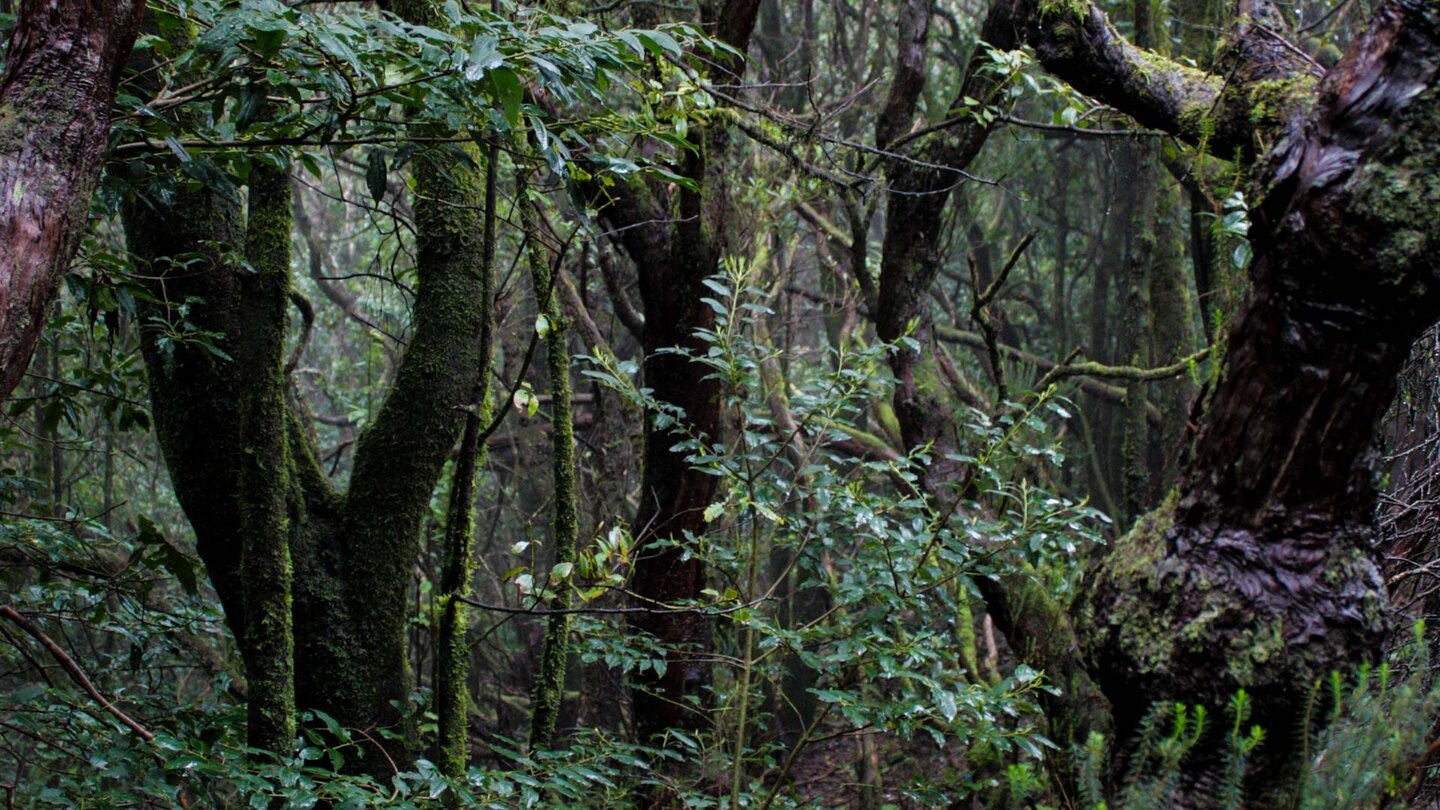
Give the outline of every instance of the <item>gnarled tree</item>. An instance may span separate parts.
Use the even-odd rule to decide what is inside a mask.
[[[1209,401],[1176,502],[1146,519],[1102,562],[1088,594],[1086,634],[1094,672],[1106,693],[1116,697],[1120,729],[1133,728],[1146,704],[1172,698],[1219,706],[1242,685],[1254,695],[1260,721],[1271,729],[1270,755],[1280,759],[1295,754],[1285,741],[1315,678],[1376,656],[1384,634],[1386,597],[1369,546],[1373,492],[1366,451],[1411,344],[1440,314],[1436,292],[1440,157],[1430,145],[1440,132],[1440,9],[1425,0],[1389,0],[1339,63],[1325,73],[1282,38],[1267,3],[1244,3],[1215,73],[1201,73],[1123,41],[1101,11],[1084,3],[1019,1],[1007,5],[1013,23],[1047,69],[1084,91],[1203,150],[1248,164],[1254,205],[1252,289],[1229,334],[1222,377]]]

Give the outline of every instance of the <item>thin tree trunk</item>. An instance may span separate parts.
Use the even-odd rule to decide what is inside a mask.
[[[560,268],[549,266],[540,251],[539,235],[534,223],[534,213],[522,204],[522,216],[530,241],[528,260],[538,307],[549,323],[545,338],[551,399],[552,471],[554,510],[552,529],[553,560],[557,566],[574,565],[577,552],[578,512],[575,470],[573,420],[567,319],[562,310],[559,292],[555,287]],[[567,667],[570,618],[564,611],[570,607],[572,570],[557,580],[552,576],[549,585],[555,592],[548,606],[557,612],[547,618],[541,653],[541,665],[534,688],[530,742],[532,748],[548,747],[553,740],[563,698]]]

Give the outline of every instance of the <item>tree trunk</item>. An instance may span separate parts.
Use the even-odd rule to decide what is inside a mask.
[[[1312,92],[1308,66],[1262,31],[1239,29],[1228,55],[1235,80],[1216,91],[1209,77],[1163,67],[1163,57],[1134,54],[1095,9],[1080,6],[1049,14],[1027,3],[1014,4],[1043,63],[1069,81],[1095,89],[1108,102],[1189,139],[1186,106],[1205,97],[1217,112],[1268,98],[1280,113],[1245,119],[1253,131],[1242,137],[1240,120],[1222,115],[1209,125],[1218,138],[1271,147],[1255,170],[1253,290],[1229,337],[1224,376],[1215,390],[1176,502],[1145,519],[1103,562],[1086,594],[1091,653],[1105,691],[1118,699],[1120,727],[1132,729],[1147,704],[1176,699],[1221,707],[1240,686],[1251,692],[1272,758],[1295,755],[1293,727],[1315,678],[1375,657],[1384,634],[1385,592],[1370,551],[1372,494],[1367,449],[1410,345],[1440,314],[1440,230],[1432,213],[1440,202],[1440,155],[1432,147],[1440,126],[1440,10],[1426,0],[1390,0],[1344,60]]]
[[[694,332],[714,326],[714,312],[703,302],[703,279],[718,273],[735,226],[728,182],[721,172],[711,169],[722,164],[729,147],[729,132],[721,125],[691,129],[696,151],[685,156],[681,172],[698,184],[699,190],[677,189],[673,216],[657,190],[635,180],[620,189],[591,189],[601,214],[637,266],[644,323],[642,338],[644,383],[658,400],[681,407],[688,429],[715,440],[720,432],[721,387],[704,366],[661,349],[684,347],[700,353],[706,349]],[[686,536],[705,532],[704,511],[713,498],[716,478],[691,468],[684,455],[671,449],[681,438],[646,415],[640,502],[634,523],[638,553],[631,583],[639,607],[654,608],[700,598],[707,581],[704,560],[686,553]],[[631,623],[635,630],[652,635],[667,652],[662,674],[642,673],[634,698],[635,728],[643,741],[670,728],[691,729],[709,724],[701,706],[711,678],[702,652],[710,643],[710,621],[695,612],[638,613]],[[743,54],[748,46],[759,11],[760,0],[708,0],[700,5],[705,30]],[[718,59],[711,72],[736,82],[745,71],[742,57]]]
[[[403,713],[413,686],[405,642],[410,607],[405,594],[419,549],[419,527],[476,389],[480,364],[480,184],[468,162],[443,149],[429,149],[414,156],[417,276],[413,337],[385,402],[358,445],[348,494],[334,493],[299,414],[287,409],[283,437],[271,433],[274,396],[284,397],[284,374],[241,375],[237,368],[270,368],[271,333],[284,334],[284,308],[277,307],[268,277],[228,265],[226,247],[250,248],[237,198],[206,189],[181,193],[167,200],[140,189],[123,213],[127,244],[145,266],[156,303],[144,303],[142,341],[155,427],[178,499],[196,533],[197,547],[219,596],[229,625],[248,661],[266,659],[275,639],[271,629],[258,636],[247,594],[265,594],[265,580],[247,581],[258,569],[243,565],[245,550],[266,547],[253,531],[276,524],[273,510],[265,506],[261,520],[241,516],[265,505],[252,499],[262,478],[285,493],[287,535],[293,570],[294,699],[298,708],[323,710],[351,731],[361,752],[349,767],[383,778],[415,761]],[[214,339],[186,336],[175,306],[187,305],[183,320]],[[288,243],[291,225],[285,216],[265,224],[267,234],[279,227]],[[264,469],[242,477],[250,453]],[[252,205],[252,233],[265,207]],[[170,260],[175,256],[200,257],[182,266]],[[273,478],[266,478],[279,457],[285,464]]]
[[[9,396],[27,368],[59,285],[86,229],[91,194],[98,179],[116,87],[134,41],[143,4],[132,0],[23,0],[11,37],[0,82],[0,246],[0,361],[0,400]]]

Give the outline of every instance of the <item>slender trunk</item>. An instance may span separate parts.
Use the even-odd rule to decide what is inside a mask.
[[[548,326],[545,338],[551,399],[553,501],[555,505],[552,532],[554,563],[558,566],[573,566],[576,558],[578,533],[578,509],[575,473],[573,419],[568,342],[568,320],[562,311],[559,292],[555,287],[560,267],[550,267],[541,253],[538,231],[534,226],[534,213],[522,204],[522,216],[530,241],[528,260],[539,311],[545,316]],[[547,618],[541,653],[541,664],[534,690],[530,743],[531,748],[548,747],[553,741],[564,692],[570,622],[569,613],[572,569],[558,578],[552,575],[549,585],[555,593],[548,606],[556,612]]]
[[[1158,161],[1147,144],[1128,143],[1121,147],[1116,163],[1120,166],[1124,213],[1127,218],[1125,273],[1119,284],[1119,331],[1115,362],[1142,368],[1150,366],[1151,311],[1150,290],[1156,243],[1156,184],[1158,180]],[[1151,498],[1149,461],[1150,429],[1144,413],[1149,401],[1149,384],[1134,380],[1128,387],[1127,402],[1118,427],[1118,441],[1112,475],[1119,483],[1118,492],[1122,514],[1113,517],[1123,525],[1128,524],[1148,506]],[[1148,6],[1149,0],[1137,0],[1136,6]]]
[[[480,321],[479,362],[475,389],[457,453],[446,520],[445,555],[438,595],[440,614],[437,638],[435,685],[438,723],[436,760],[442,772],[454,779],[462,777],[468,764],[470,694],[467,686],[470,669],[470,648],[466,641],[467,618],[464,600],[469,594],[473,573],[475,474],[486,458],[479,431],[492,420],[489,386],[494,356],[494,273],[497,233],[497,176],[500,151],[498,142],[492,141],[487,149],[484,185],[483,234],[480,248],[478,317]]]

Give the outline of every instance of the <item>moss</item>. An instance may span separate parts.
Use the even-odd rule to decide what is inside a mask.
[[[1134,707],[1136,714],[1119,718],[1122,727],[1134,726],[1146,706],[1160,700],[1177,700],[1220,709],[1241,686],[1256,696],[1256,721],[1269,729],[1287,730],[1307,698],[1309,684],[1333,670],[1356,666],[1374,651],[1374,641],[1385,636],[1384,595],[1363,544],[1346,532],[1316,536],[1256,536],[1246,529],[1198,528],[1174,524],[1175,498],[1140,520],[1101,564],[1080,615],[1089,653],[1107,693],[1126,695],[1126,705],[1116,705],[1122,716]],[[1293,564],[1319,545],[1326,549],[1317,569]]]
[[[1298,74],[1287,78],[1254,81],[1246,85],[1246,97],[1249,103],[1249,122],[1262,127],[1282,125],[1294,117],[1308,110],[1314,95],[1317,79],[1309,74]]]
[[[555,564],[573,564],[576,558],[578,534],[578,509],[575,470],[570,357],[567,345],[568,320],[563,314],[548,263],[540,251],[540,241],[529,207],[522,207],[522,221],[532,236],[527,257],[537,300],[550,325],[545,337],[552,407],[552,475],[555,509],[552,528],[552,540]],[[548,618],[532,703],[531,747],[548,747],[553,737],[564,692],[570,616],[558,611]],[[550,603],[551,610],[564,611],[570,607],[571,584],[568,580],[550,583],[556,594]],[[519,187],[524,188],[523,175]]]
[[[1090,4],[1085,0],[1039,0],[1038,9],[1040,20],[1046,22],[1061,20],[1080,20],[1088,14]]]
[[[1438,281],[1428,269],[1440,244],[1434,228],[1434,213],[1440,206],[1440,158],[1433,146],[1434,133],[1440,132],[1440,89],[1430,88],[1415,97],[1402,115],[1391,123],[1398,134],[1370,159],[1361,164],[1349,182],[1354,192],[1347,206],[1351,220],[1365,225],[1364,232],[1374,240],[1375,253],[1374,266],[1391,271],[1390,284],[1406,284],[1418,297]]]
[[[290,528],[286,407],[283,357],[290,257],[291,203],[288,173],[268,166],[257,166],[253,173],[246,236],[246,256],[256,273],[241,277],[242,291],[237,333],[232,336],[237,376],[247,382],[239,407],[241,449],[238,500],[246,637],[243,648],[249,685],[249,739],[251,746],[288,754],[295,735],[294,646],[292,627],[292,563],[289,546]]]

